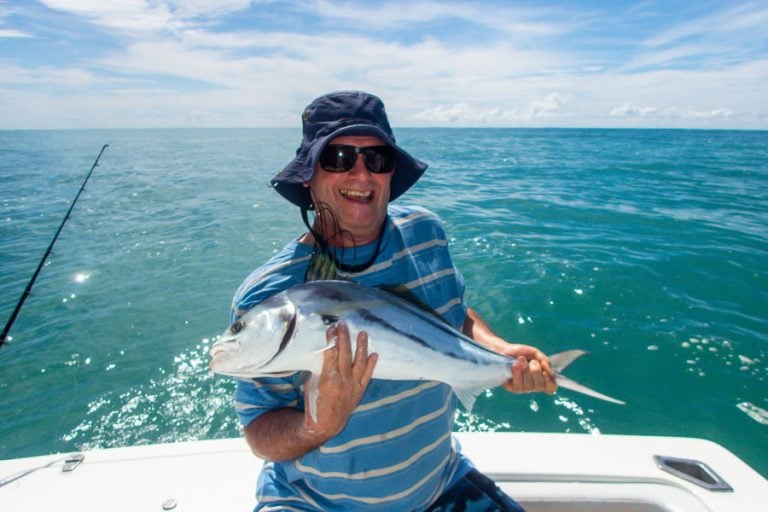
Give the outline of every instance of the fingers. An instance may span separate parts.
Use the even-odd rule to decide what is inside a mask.
[[[323,373],[327,375],[337,375],[339,368],[339,345],[343,343],[339,338],[338,330],[337,330],[336,325],[333,325],[326,330],[326,340],[330,346],[330,344],[334,344],[334,346],[327,348],[323,353]]]
[[[507,381],[504,385],[506,389],[514,393],[545,392],[551,395],[556,389],[556,384],[547,360],[541,361],[534,359],[530,361],[523,356],[519,356],[516,360],[512,367],[512,378]]]
[[[525,385],[525,375],[527,372],[528,363],[526,358],[520,355],[512,366],[512,378],[505,383],[504,387],[510,391],[517,393],[527,392]]]
[[[335,327],[330,328],[335,330],[337,343],[336,347],[337,353],[337,367],[342,376],[347,377],[351,374],[352,358],[352,354],[348,328],[344,323],[338,323]]]
[[[342,322],[331,326],[326,330],[326,339],[329,343],[335,341],[335,347],[327,349],[324,354],[324,371],[331,375],[338,375],[345,380],[350,379],[365,388],[371,380],[377,359],[377,354],[368,355],[368,337],[366,332],[360,332],[357,336],[354,355],[352,351],[349,330],[346,324]]]
[[[351,347],[349,331],[344,322],[330,326],[326,331],[326,341],[330,344],[323,352],[323,366],[316,384],[317,390],[315,408],[317,420],[312,417],[311,406],[305,408],[305,424],[315,433],[320,432],[327,436],[333,437],[341,431],[358,405],[372,377],[377,358],[373,355],[368,356],[368,342],[367,333],[358,333],[354,354]]]
[[[531,375],[532,385],[534,389],[539,390],[544,390],[546,387],[546,377],[543,366],[541,365],[539,361],[535,360],[530,363],[529,367]]]
[[[355,362],[353,366],[353,378],[365,389],[372,378],[378,357],[375,353],[368,356],[368,336],[366,332],[360,332],[357,337],[357,343],[355,355]]]

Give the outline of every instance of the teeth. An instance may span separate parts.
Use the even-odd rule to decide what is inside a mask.
[[[371,191],[359,191],[347,189],[341,189],[340,191],[342,195],[362,198],[366,198],[371,196]]]

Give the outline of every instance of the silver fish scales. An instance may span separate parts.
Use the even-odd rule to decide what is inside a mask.
[[[271,377],[305,370],[317,375],[322,371],[323,352],[328,346],[325,333],[329,325],[342,321],[348,326],[351,336],[360,331],[368,332],[369,351],[379,354],[373,377],[381,379],[438,381],[450,385],[466,409],[471,411],[477,395],[484,390],[501,385],[509,378],[515,359],[486,349],[423,308],[392,293],[347,281],[313,281],[292,287],[265,300],[250,310],[221,335],[211,348],[211,368],[216,373],[244,378]],[[558,385],[613,403],[625,403],[578,384],[559,373],[586,351],[570,350],[549,357]],[[310,386],[308,400],[313,418],[317,390]]]

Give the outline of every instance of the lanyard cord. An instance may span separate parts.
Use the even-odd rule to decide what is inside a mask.
[[[323,255],[328,257],[336,269],[345,273],[359,273],[369,268],[376,260],[379,254],[386,227],[389,219],[388,214],[385,218],[381,228],[373,254],[366,262],[360,264],[354,265],[345,264],[338,259],[335,254],[335,250],[331,248],[323,236],[310,226],[308,215],[308,209],[302,206],[301,213],[303,222],[314,238],[315,242],[313,250],[313,260],[316,256]],[[334,224],[337,224],[335,218],[332,216]],[[329,208],[325,210],[333,215]]]

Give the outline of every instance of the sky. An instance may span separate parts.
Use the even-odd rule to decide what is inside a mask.
[[[395,0],[391,1],[275,0],[0,0],[0,129],[148,128],[159,127],[299,127],[301,110],[314,98],[333,90],[365,90],[383,98],[393,126],[675,128],[768,129],[768,0],[528,1]]]

